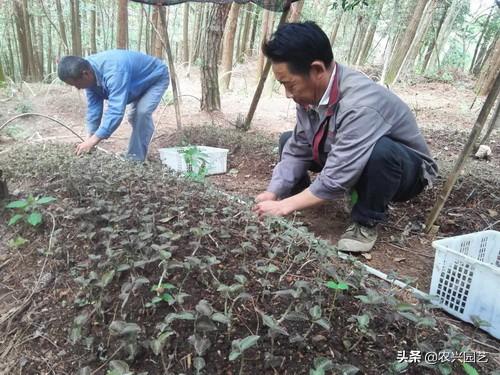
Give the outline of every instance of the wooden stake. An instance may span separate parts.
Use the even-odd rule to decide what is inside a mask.
[[[249,111],[245,120],[244,129],[249,129],[252,120],[260,98],[264,87],[265,82],[271,67],[271,63],[270,59],[266,59],[266,62],[261,76],[254,95]],[[288,14],[290,9],[291,1],[287,0],[285,4],[278,26],[278,28],[285,23]]]

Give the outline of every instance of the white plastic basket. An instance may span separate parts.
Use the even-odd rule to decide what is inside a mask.
[[[491,230],[437,240],[431,244],[436,250],[430,291],[430,295],[435,297],[434,302],[449,313],[465,321],[473,323],[471,316],[477,316],[491,325],[480,327],[500,340],[500,232]]]
[[[227,159],[228,149],[224,149],[206,146],[190,146],[188,147],[160,148],[159,151],[162,163],[172,169],[179,172],[187,172],[188,170],[184,155],[182,152],[190,147],[197,147],[202,154],[203,161],[206,162],[207,171],[206,175],[222,174],[227,172]],[[202,163],[198,163],[201,164],[193,166],[194,172],[197,173]]]

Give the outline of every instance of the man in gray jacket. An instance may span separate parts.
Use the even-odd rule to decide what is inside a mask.
[[[273,71],[277,80],[284,85],[286,95],[297,103],[297,123],[293,132],[284,133],[280,140],[280,161],[275,167],[271,181],[266,191],[257,196],[254,210],[260,215],[274,215],[281,216],[331,200],[343,199],[346,194],[357,191],[358,199],[351,212],[352,223],[341,237],[337,245],[340,250],[354,252],[366,252],[371,250],[377,238],[376,225],[384,220],[388,203],[392,201],[406,201],[420,193],[437,176],[437,166],[431,157],[425,141],[418,128],[416,120],[408,106],[398,97],[363,74],[334,62],[331,46],[325,33],[313,22],[286,24],[280,27],[263,46],[264,54],[271,60]],[[311,184],[308,174],[309,170],[320,173]]]

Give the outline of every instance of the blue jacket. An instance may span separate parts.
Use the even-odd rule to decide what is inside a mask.
[[[87,128],[90,134],[94,134],[100,138],[108,138],[117,128],[120,124],[125,112],[126,105],[137,100],[154,84],[161,79],[169,78],[168,68],[162,61],[156,58],[142,53],[125,50],[109,50],[85,58],[91,65],[96,78],[96,85],[86,90],[88,108],[87,113]],[[108,108],[103,118],[103,101],[108,99]]]

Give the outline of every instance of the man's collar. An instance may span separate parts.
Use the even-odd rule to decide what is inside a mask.
[[[334,67],[330,77],[329,82],[327,88],[324,93],[317,107],[323,106],[327,106],[329,103],[330,95],[332,87],[333,82],[336,74],[336,64],[334,64]]]

